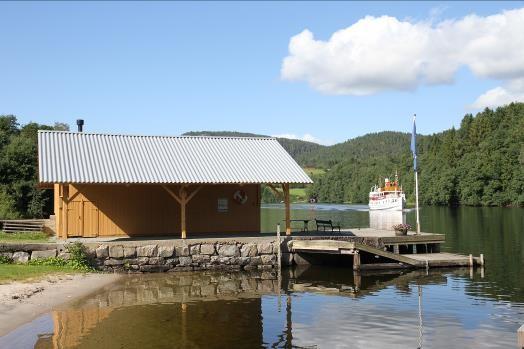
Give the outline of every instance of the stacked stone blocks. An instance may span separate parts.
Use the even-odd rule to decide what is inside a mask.
[[[104,271],[127,272],[154,272],[177,271],[208,270],[270,270],[276,267],[277,261],[275,242],[258,243],[254,242],[245,243],[235,242],[203,242],[201,243],[190,243],[181,245],[157,244],[152,244],[136,246],[127,245],[101,245],[91,250],[94,264],[99,269]]]

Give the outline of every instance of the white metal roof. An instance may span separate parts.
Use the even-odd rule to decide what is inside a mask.
[[[274,138],[187,136],[174,137],[117,135],[52,131],[38,131],[39,183],[186,183],[312,183],[311,179]]]

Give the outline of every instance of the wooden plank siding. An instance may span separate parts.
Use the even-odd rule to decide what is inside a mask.
[[[55,185],[55,209],[58,238],[64,238],[78,236],[88,237],[123,236],[172,236],[177,238],[181,237],[181,212],[179,203],[160,185],[143,185],[83,184],[81,185]],[[203,185],[200,191],[187,203],[186,214],[188,236],[200,233],[251,233],[260,231],[260,184],[250,184],[248,185]],[[236,190],[243,190],[248,196],[248,201],[242,205],[232,198]],[[217,205],[220,198],[228,198],[228,212],[218,212]],[[178,192],[181,186],[169,185],[173,192]],[[197,186],[190,184],[189,191],[193,191]]]

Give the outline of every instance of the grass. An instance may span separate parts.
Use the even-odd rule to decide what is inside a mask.
[[[0,231],[0,242],[46,242],[49,240],[49,236],[42,232],[23,232],[7,233]]]
[[[79,271],[67,266],[58,266],[36,265],[10,264],[0,264],[0,284],[16,281],[30,281],[35,279],[39,279],[45,276],[55,274],[59,274],[78,273]]]
[[[304,168],[304,171],[310,176],[319,176],[325,174],[326,171],[324,169],[318,168]]]
[[[306,189],[304,188],[290,188],[290,201],[293,202],[297,203],[300,202],[306,202],[307,200]]]
[[[0,255],[0,284],[15,281],[29,281],[49,275],[56,274],[63,274],[85,272],[94,272],[95,270],[89,263],[88,257],[85,246],[79,242],[67,244],[65,248],[69,254],[69,258],[65,259],[61,257],[51,257],[43,259],[31,259],[25,264],[14,263],[13,259],[8,255]]]

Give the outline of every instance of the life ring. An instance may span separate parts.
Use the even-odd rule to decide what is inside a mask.
[[[244,204],[247,202],[248,198],[247,194],[242,190],[237,190],[234,194],[233,196],[234,200],[243,205]]]

